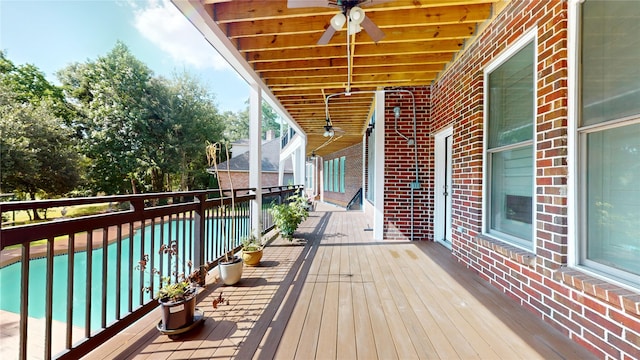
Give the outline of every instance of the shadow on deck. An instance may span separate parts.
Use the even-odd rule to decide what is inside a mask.
[[[378,359],[438,358],[527,359],[589,359],[592,355],[455,261],[447,249],[432,242],[374,242],[363,213],[342,211],[321,204],[297,232],[298,242],[291,244],[279,239],[266,248],[261,266],[244,268],[243,278],[237,286],[210,285],[200,294],[198,306],[207,318],[204,325],[174,341],[157,331],[158,309],[89,354],[87,358],[152,359],[210,359],[214,358],[305,359],[313,358]],[[211,302],[221,291],[230,302],[214,311]]]

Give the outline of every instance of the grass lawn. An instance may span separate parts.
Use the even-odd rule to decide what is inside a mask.
[[[106,204],[98,204],[82,205],[67,207],[67,212],[65,216],[66,218],[77,217],[96,214],[107,211],[109,205],[105,203]],[[13,221],[16,225],[23,225],[33,223],[30,217],[30,214],[25,211],[16,211],[15,213],[11,212],[4,213],[9,217],[9,221]],[[47,221],[58,219],[63,217],[61,213],[63,207],[56,208],[49,208],[46,213]],[[40,212],[40,216],[44,218],[44,213]]]
[[[66,218],[92,215],[104,212],[109,208],[109,203],[99,204],[82,205],[67,207],[67,212],[65,216]],[[31,219],[27,211],[17,211],[15,212],[9,212],[5,213],[10,221],[8,222],[13,222],[13,225],[24,225],[34,223]],[[63,218],[61,213],[63,206],[58,208],[49,208],[46,213],[47,219],[41,221],[51,221],[57,219]],[[46,240],[37,241],[31,242],[31,246],[41,245],[46,243]],[[67,240],[69,236],[66,235],[54,238],[55,241]],[[9,249],[19,247],[20,245],[6,247]],[[43,213],[40,213],[41,217],[45,217]]]

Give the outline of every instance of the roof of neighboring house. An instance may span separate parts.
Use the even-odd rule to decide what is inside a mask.
[[[275,139],[267,141],[262,144],[262,162],[261,167],[263,172],[277,172],[279,168],[280,150],[280,138],[275,138]],[[249,150],[229,160],[219,164],[217,169],[220,171],[226,171],[228,166],[230,171],[249,171]],[[285,161],[284,168],[284,173],[292,173],[293,171],[292,160],[290,158]],[[214,167],[210,167],[207,172],[214,173]]]

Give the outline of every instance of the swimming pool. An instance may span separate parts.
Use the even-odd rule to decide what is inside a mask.
[[[162,243],[168,244],[169,239],[178,240],[179,246],[189,249],[184,260],[193,259],[193,249],[188,240],[184,241],[183,234],[192,234],[192,220],[180,220],[145,227],[144,231],[137,230],[132,238],[133,245],[130,237],[122,238],[121,245],[120,317],[129,313],[129,289],[132,290],[132,307],[134,311],[139,305],[139,297],[142,292],[143,303],[151,299],[154,294],[143,291],[143,286],[148,286],[152,275],[149,271],[143,272],[135,268],[143,254],[154,254],[154,263],[147,266],[148,269],[159,266],[160,258],[157,254]],[[85,322],[87,283],[87,254],[85,250],[74,254],[73,295],[72,313],[74,326],[85,327]],[[45,318],[46,258],[29,260],[29,301],[28,312],[30,318]],[[53,320],[66,322],[67,318],[68,264],[69,256],[65,254],[53,257],[53,299],[52,310]],[[16,313],[20,312],[20,296],[19,291],[22,263],[16,263],[0,269],[0,309]],[[90,319],[92,331],[102,328],[101,320],[103,291],[102,286],[103,247],[92,250],[91,304]],[[116,291],[117,243],[111,243],[107,248],[106,296],[106,325],[116,320]],[[217,221],[210,223],[215,234]],[[167,258],[165,254],[163,267],[167,268]],[[153,282],[157,285],[160,280],[156,275]],[[152,250],[152,233],[155,235]],[[141,236],[144,232],[144,243]],[[161,233],[164,240],[159,239]],[[131,244],[133,251],[129,251]]]

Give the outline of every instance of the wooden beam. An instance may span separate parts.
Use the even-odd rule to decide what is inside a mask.
[[[401,28],[397,27],[385,29],[385,38],[380,43],[414,42],[429,40],[456,40],[470,38],[473,34],[476,28],[475,24],[464,23],[462,24],[457,24],[417,26],[410,28]],[[321,34],[314,36],[301,36],[298,34],[289,34],[285,35],[278,35],[255,37],[245,37],[237,39],[238,48],[241,52],[262,51],[273,50],[311,48],[316,47],[317,41]],[[336,33],[331,40],[331,44],[346,44],[346,31],[343,30]],[[363,31],[356,35],[356,42],[359,44],[374,44],[370,37]]]
[[[455,40],[441,40],[437,41],[424,41],[411,43],[377,44],[379,45],[357,44],[353,58],[362,57],[397,56],[410,54],[451,53],[451,56],[462,48],[463,41]],[[346,57],[346,51],[344,46],[330,46],[326,47],[318,47],[310,49],[292,49],[263,51],[247,53],[246,57],[250,63],[264,62],[289,61],[316,59],[332,59],[338,57]]]
[[[407,74],[419,70],[423,73],[430,72],[437,74],[443,69],[443,65],[428,64],[418,66],[412,65],[386,66],[365,68],[361,67],[355,67],[353,70],[354,77],[359,75],[364,76],[376,75],[395,74]],[[339,76],[345,76],[348,70],[344,68],[336,68],[334,69],[320,69],[313,71],[293,71],[288,74],[285,72],[269,72],[264,74],[263,80],[267,81],[271,80],[276,81],[284,79],[285,80],[289,80],[293,79],[304,80],[312,78],[323,78]]]
[[[389,66],[423,64],[445,64],[452,60],[453,54],[448,52],[446,53],[426,54],[382,55],[375,57],[363,57],[354,59],[354,67],[376,67],[382,64]],[[322,59],[313,59],[271,62],[259,62],[253,63],[254,70],[260,73],[270,71],[313,69],[339,67],[347,68],[347,63],[346,58]]]
[[[252,21],[282,19],[288,18],[309,16],[311,14],[318,16],[333,16],[339,9],[331,7],[287,8],[287,1],[279,1],[269,0],[272,6],[265,6],[265,0],[204,0],[203,4],[215,4],[215,10],[216,16],[214,20],[221,24],[242,21]],[[414,0],[396,0],[374,6],[368,6],[364,8],[368,15],[381,11],[422,9],[438,7],[489,4],[499,1],[497,0],[436,0],[419,2]]]
[[[387,9],[383,12],[373,12],[367,15],[374,23],[384,31],[385,28],[451,24],[468,23],[480,23],[486,20],[491,14],[491,4],[480,4],[476,5],[470,5],[448,6],[432,8],[415,8],[410,11],[394,9]],[[322,34],[330,22],[331,15],[320,16],[312,12],[310,16],[271,20],[239,20],[230,22],[221,27],[230,38],[295,34]]]
[[[369,74],[354,74],[352,77],[352,83],[363,82],[376,82],[399,81],[404,81],[414,79],[426,79],[433,80],[437,74],[437,72],[409,72]],[[288,78],[281,78],[267,79],[266,84],[271,87],[275,88],[289,86],[298,86],[303,85],[310,86],[317,85],[321,86],[327,83],[339,83],[346,80],[347,73],[344,73],[336,76],[316,77],[300,78],[296,77]]]

